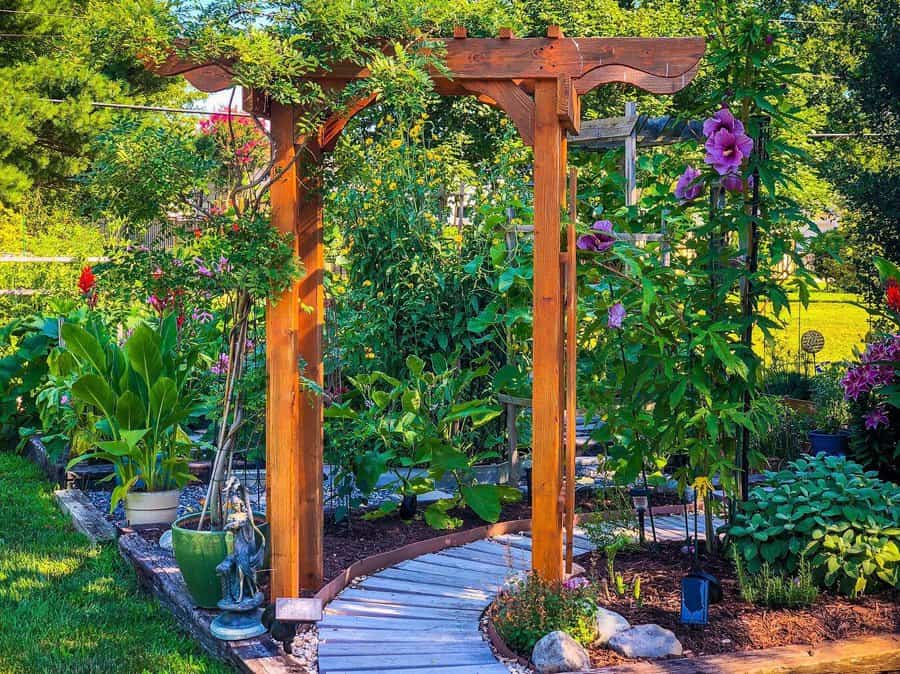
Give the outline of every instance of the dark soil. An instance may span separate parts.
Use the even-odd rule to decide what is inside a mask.
[[[447,533],[469,530],[487,524],[468,509],[451,511],[450,515],[464,520],[459,528],[446,531],[433,529],[424,522],[421,513],[424,509],[420,506],[418,514],[414,520],[404,521],[397,516],[391,516],[367,522],[356,513],[350,522],[345,521],[337,523],[330,519],[326,520],[324,532],[324,576],[326,581],[338,575],[341,571],[355,562],[372,555],[401,547],[408,544],[441,536]],[[527,519],[532,515],[530,505],[524,501],[504,506],[499,521]]]
[[[685,655],[705,655],[799,644],[811,644],[883,632],[900,632],[900,594],[893,592],[851,600],[823,593],[812,607],[771,609],[742,601],[731,561],[723,558],[702,559],[702,567],[721,581],[724,597],[721,602],[710,606],[708,626],[685,626],[680,623],[680,583],[684,575],[691,570],[691,557],[681,552],[682,543],[663,544],[655,551],[620,552],[615,559],[615,571],[622,574],[630,590],[635,574],[641,577],[642,606],[637,606],[633,598],[610,595],[604,606],[621,614],[632,624],[655,623],[673,631],[684,646]],[[578,560],[592,580],[602,581],[607,575],[605,554],[599,552],[581,556]],[[591,650],[592,665],[599,667],[629,661],[609,650],[599,647]]]

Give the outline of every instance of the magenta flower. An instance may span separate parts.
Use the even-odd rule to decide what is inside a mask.
[[[889,426],[889,420],[884,407],[878,406],[867,413],[864,418],[864,425],[867,430],[876,430],[880,425]]]
[[[705,186],[703,182],[697,179],[702,175],[700,171],[689,165],[688,165],[677,181],[674,193],[677,199],[683,204],[690,202],[698,198],[702,193]]]
[[[594,252],[603,252],[610,249],[613,245],[616,239],[613,233],[613,224],[608,220],[599,220],[594,223],[591,228],[592,231],[579,237],[576,244],[578,249]]]
[[[65,406],[69,405],[70,401],[70,396],[67,394],[62,394],[60,398],[60,404]]]
[[[229,272],[232,270],[232,266],[229,261],[226,257],[222,256],[219,260],[215,265],[215,269],[216,273],[220,274]]]
[[[608,327],[615,329],[621,329],[626,313],[625,307],[620,301],[608,308]]]
[[[744,192],[744,182],[738,174],[731,173],[722,176],[720,183],[724,189],[730,192]]]
[[[719,110],[713,116],[705,121],[703,127],[703,134],[708,138],[721,130],[726,130],[732,133],[741,135],[745,134],[745,129],[742,122],[733,115],[728,107],[724,106]]]
[[[753,142],[747,134],[734,132],[722,128],[709,137],[705,145],[707,153],[704,161],[711,166],[721,175],[737,172],[745,157],[749,156],[753,146]]]
[[[216,363],[213,364],[210,368],[210,372],[216,375],[226,374],[229,370],[230,364],[229,356],[223,352],[219,357]]]
[[[567,590],[575,590],[590,585],[590,581],[583,577],[580,576],[576,577],[571,577],[567,579],[563,582],[563,588]]]
[[[843,386],[846,400],[856,400],[862,395],[870,393],[874,389],[892,384],[895,376],[895,365],[900,359],[900,335],[894,335],[881,342],[870,344],[860,358],[860,363],[849,368],[841,381]]]

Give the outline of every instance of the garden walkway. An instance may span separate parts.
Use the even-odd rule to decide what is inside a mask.
[[[527,572],[531,563],[531,539],[528,534],[509,534],[428,554],[396,564],[362,579],[342,592],[326,607],[325,616],[318,626],[319,646],[318,661],[320,674],[386,674],[391,671],[406,674],[508,674],[507,666],[498,661],[480,630],[481,614],[512,576]],[[684,540],[684,519],[679,516],[655,517],[657,540]],[[592,544],[576,529],[574,548],[576,556],[593,550]]]

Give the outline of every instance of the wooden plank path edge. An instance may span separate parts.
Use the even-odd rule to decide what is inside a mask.
[[[530,568],[531,537],[504,526],[505,531],[495,530],[494,537],[436,550],[426,544],[421,555],[395,562],[392,566],[378,570],[338,593],[325,610],[326,615],[318,626],[319,643],[318,664],[320,674],[387,674],[391,672],[414,674],[444,673],[505,674],[509,671],[498,659],[479,627],[482,613],[496,594],[506,586],[509,579]],[[590,543],[579,537],[577,548],[587,551]]]
[[[817,645],[796,645],[736,653],[694,657],[654,662],[645,662],[587,670],[584,674],[855,674],[900,671],[900,634],[883,634],[872,636],[828,642]]]

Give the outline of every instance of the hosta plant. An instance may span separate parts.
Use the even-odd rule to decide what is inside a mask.
[[[728,528],[728,532],[747,571],[758,574],[765,564],[775,573],[796,574],[803,559],[807,560],[814,578],[820,585],[850,596],[857,596],[880,586],[900,587],[900,486],[879,480],[874,472],[864,472],[860,465],[841,457],[820,455],[791,462],[788,469],[766,475],[766,481],[753,490],[748,501],[740,504],[733,525]]]

